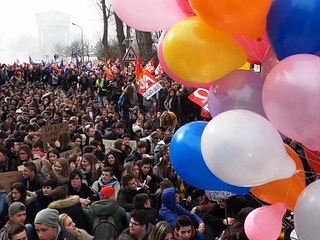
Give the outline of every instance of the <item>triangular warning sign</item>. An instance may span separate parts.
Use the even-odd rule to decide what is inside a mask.
[[[127,51],[122,60],[122,61],[126,62],[130,62],[137,61],[137,57],[136,53],[135,53],[133,48],[130,46]]]

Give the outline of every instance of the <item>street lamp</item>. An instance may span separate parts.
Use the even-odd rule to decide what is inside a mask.
[[[83,65],[84,63],[84,49],[83,34],[83,28],[81,26],[74,23],[71,24],[78,27],[81,29],[81,45],[82,51],[81,49],[82,52],[82,54],[81,59]]]

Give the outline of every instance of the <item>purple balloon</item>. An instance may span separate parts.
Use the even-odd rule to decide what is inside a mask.
[[[208,105],[210,113],[213,117],[221,113],[229,110],[240,109],[249,110],[258,114],[266,118],[263,108],[262,103],[262,90],[264,81],[259,75],[254,73],[250,71],[242,70],[235,70],[212,84],[209,90],[208,99]]]

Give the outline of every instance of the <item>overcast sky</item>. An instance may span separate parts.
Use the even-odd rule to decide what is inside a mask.
[[[25,61],[28,56],[21,56],[15,45],[23,36],[27,40],[29,36],[38,37],[38,32],[36,21],[35,14],[41,12],[52,11],[52,10],[68,14],[70,15],[70,21],[82,26],[85,40],[96,42],[101,37],[102,27],[102,16],[101,12],[96,4],[97,0],[1,0],[0,4],[1,8],[0,21],[0,62],[7,62],[17,58],[25,58],[21,61]],[[74,35],[79,36],[79,28],[70,25],[70,36]],[[29,46],[27,42],[24,48]]]

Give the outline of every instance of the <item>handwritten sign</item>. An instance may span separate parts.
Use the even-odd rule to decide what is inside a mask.
[[[12,185],[18,181],[19,181],[22,176],[22,172],[18,171],[11,171],[13,172],[8,172],[0,173],[0,177],[1,181],[0,185],[2,186],[7,193],[9,193],[11,190]]]
[[[44,144],[44,146],[47,146],[48,143],[52,145],[54,145],[54,143],[56,140],[59,134],[59,132],[68,132],[68,124],[66,123],[57,123],[59,124],[46,125],[41,127],[41,138]]]

